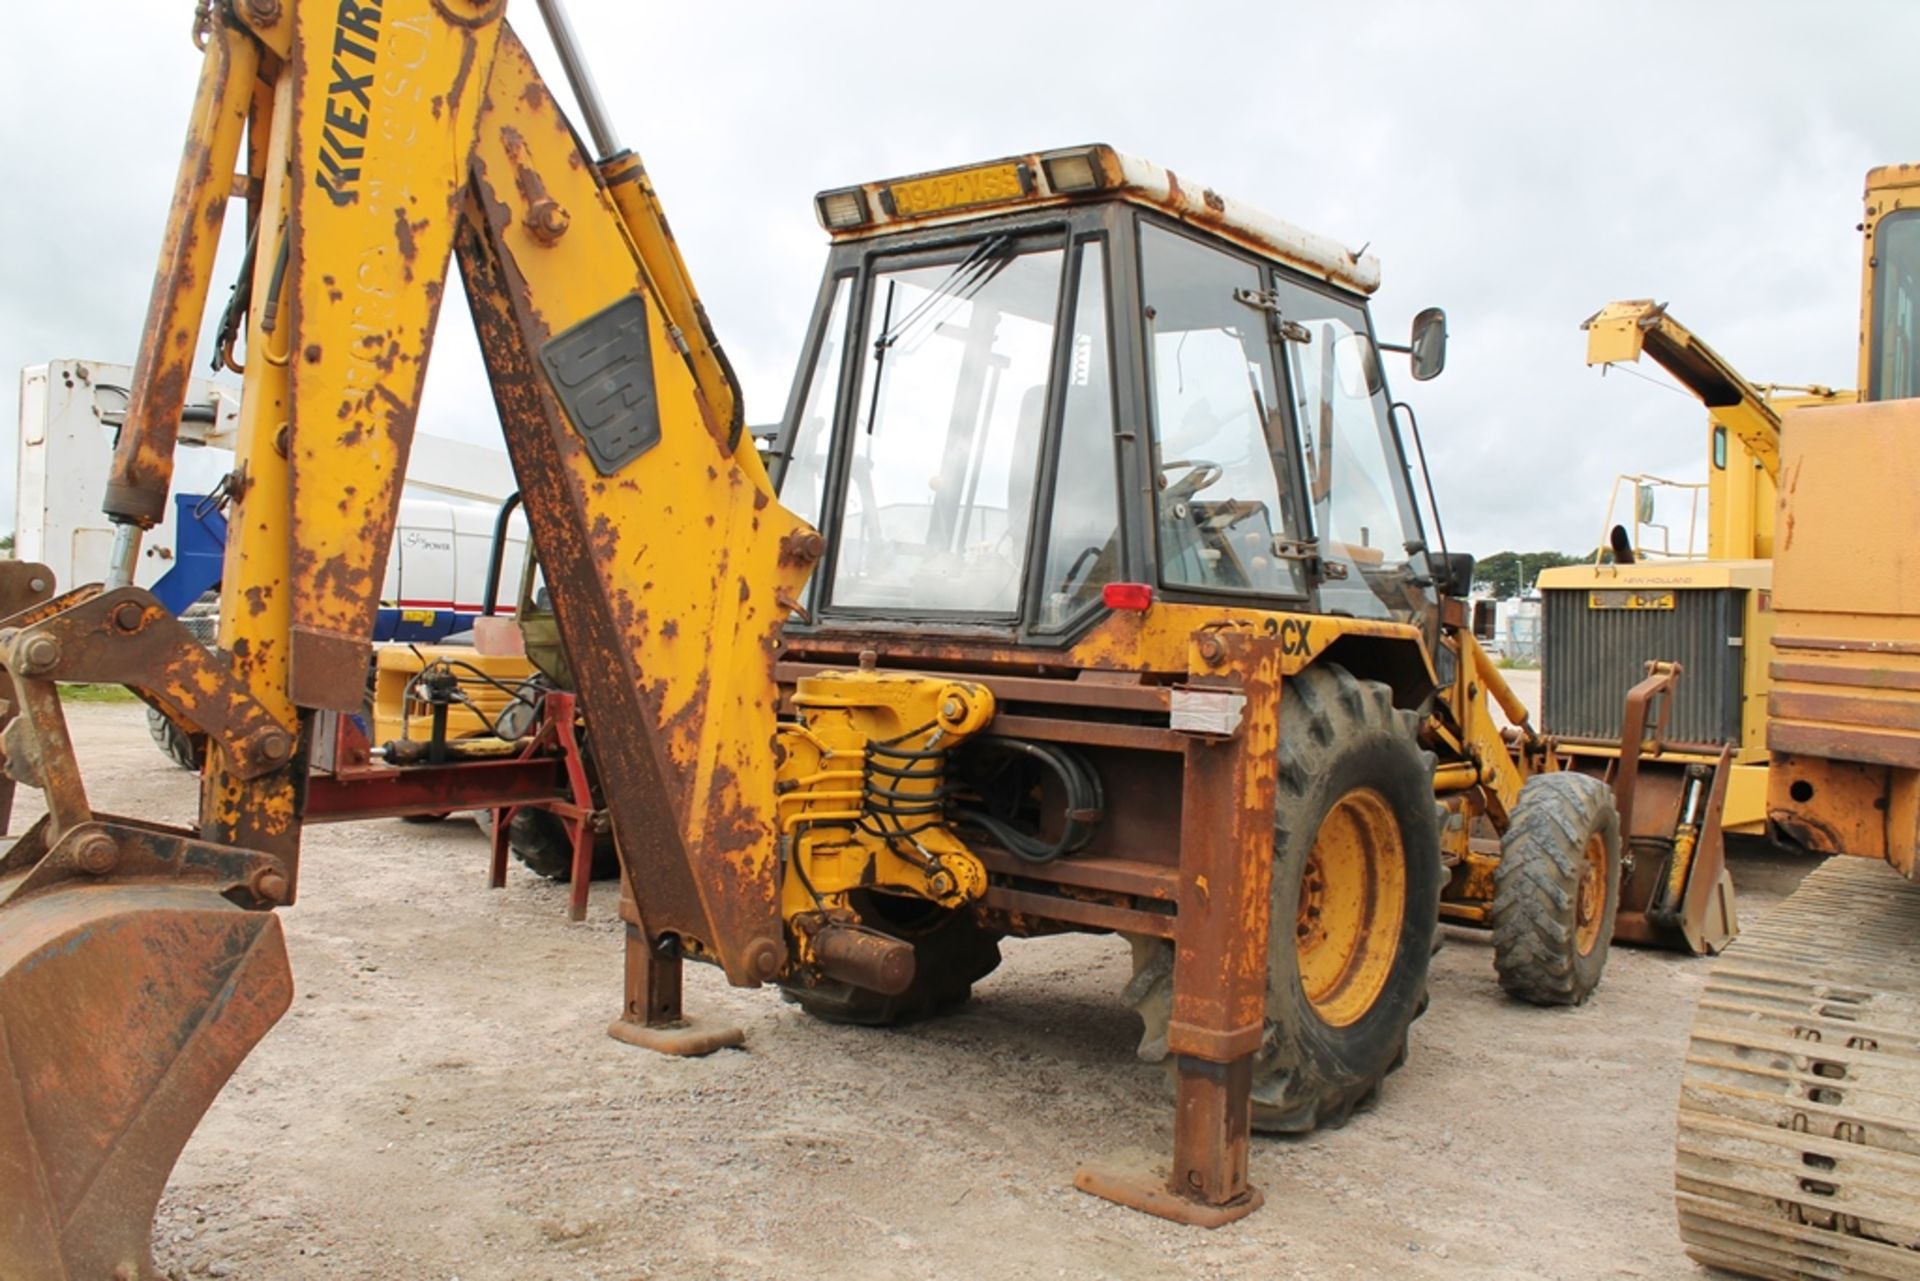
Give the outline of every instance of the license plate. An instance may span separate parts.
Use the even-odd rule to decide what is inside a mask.
[[[894,212],[899,216],[916,216],[1004,201],[1016,200],[1027,194],[1025,167],[1017,163],[1006,163],[890,183],[888,189]]]

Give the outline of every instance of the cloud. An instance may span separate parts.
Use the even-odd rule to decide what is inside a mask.
[[[1378,253],[1386,270],[1376,323],[1391,338],[1427,303],[1448,307],[1454,345],[1444,378],[1417,386],[1396,369],[1396,391],[1417,405],[1452,545],[1477,551],[1590,544],[1616,471],[1704,472],[1702,411],[1646,383],[1586,370],[1578,322],[1612,298],[1656,296],[1755,379],[1854,383],[1860,177],[1870,164],[1915,158],[1905,62],[1920,39],[1920,9],[1896,0],[1837,8],[1790,3],[1319,3],[1036,5],[993,0],[951,7],[860,4],[676,6],[572,0],[570,9],[622,138],[644,155],[716,325],[743,376],[751,421],[780,414],[826,250],[809,202],[819,188],[1031,149],[1105,139],[1289,220]],[[127,361],[135,350],[196,67],[186,1],[100,0],[80,31],[62,6],[27,6],[11,17],[0,91],[11,184],[0,218],[0,370],[70,355]],[[490,395],[457,301],[446,308],[423,403],[423,429],[479,442],[498,438]],[[530,4],[513,9],[540,65],[560,79]],[[11,468],[0,487],[0,525],[11,523]],[[228,244],[218,279],[228,280],[239,255]]]

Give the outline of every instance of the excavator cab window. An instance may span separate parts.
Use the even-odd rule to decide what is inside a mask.
[[[910,254],[878,264],[867,279],[863,338],[850,415],[851,428],[824,605],[827,609],[1012,618],[1019,614],[1067,253],[1059,239],[1028,241],[1002,235],[934,254]]]
[[[773,466],[784,504],[827,534],[828,549],[795,623],[798,627],[940,622],[1001,628],[1036,639],[1068,637],[1103,612],[1107,584],[1145,578],[1172,594],[1248,598],[1271,607],[1421,622],[1434,602],[1409,481],[1364,300],[1196,230],[1119,203],[1056,213],[844,242],[835,248]]]
[[[1871,344],[1868,399],[1878,401],[1920,396],[1920,291],[1920,208],[1886,214],[1875,229]]]
[[[806,389],[800,404],[791,448],[782,461],[780,493],[784,505],[811,524],[818,526],[830,460],[831,428],[842,374],[852,276],[842,274],[833,279],[831,300],[804,385]]]
[[[1122,578],[1122,552],[1116,444],[1115,402],[1107,305],[1106,252],[1101,240],[1086,240],[1079,246],[1064,370],[1061,376],[1060,443],[1042,576],[1042,595],[1036,629],[1049,632],[1063,630],[1101,604],[1104,586]]]

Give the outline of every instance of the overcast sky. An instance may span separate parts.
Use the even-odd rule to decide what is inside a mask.
[[[1585,368],[1579,322],[1610,299],[1655,296],[1755,380],[1855,384],[1861,178],[1872,164],[1920,159],[1920,112],[1910,88],[1920,17],[1917,0],[1540,3],[1190,3],[740,4],[569,3],[620,134],[646,160],[712,317],[744,380],[750,422],[779,417],[825,251],[809,202],[818,189],[1036,149],[1105,140],[1287,220],[1377,254],[1384,265],[1375,323],[1392,340],[1429,303],[1448,309],[1452,342],[1444,376],[1417,386],[1394,360],[1395,391],[1418,408],[1451,545],[1476,552],[1593,545],[1616,472],[1704,476],[1703,411],[1675,390]],[[94,0],[81,23],[70,5],[14,5],[0,58],[0,122],[10,190],[0,204],[0,372],[60,357],[133,359],[199,58],[188,40],[192,0]],[[423,430],[488,443],[499,433],[458,290],[451,291],[428,380]],[[13,524],[15,413],[0,410],[0,529]],[[561,80],[530,0],[509,7],[550,79]],[[216,306],[239,256],[230,245],[220,267]]]

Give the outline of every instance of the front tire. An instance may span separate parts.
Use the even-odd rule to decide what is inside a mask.
[[[1536,1005],[1580,1005],[1598,987],[1606,962],[1619,901],[1621,848],[1620,822],[1610,790],[1597,779],[1577,772],[1539,774],[1525,783],[1503,838],[1491,911],[1496,969],[1504,991]]]
[[[1282,694],[1265,1037],[1253,1066],[1253,1128],[1264,1132],[1301,1133],[1346,1120],[1405,1059],[1409,1026],[1427,1004],[1427,977],[1443,876],[1432,784],[1433,758],[1417,745],[1418,714],[1394,709],[1389,689],[1326,663],[1288,680]],[[1150,1061],[1167,1060],[1172,1000],[1172,946],[1161,941],[1135,942],[1136,974],[1127,991],[1146,1025],[1139,1054]]]

